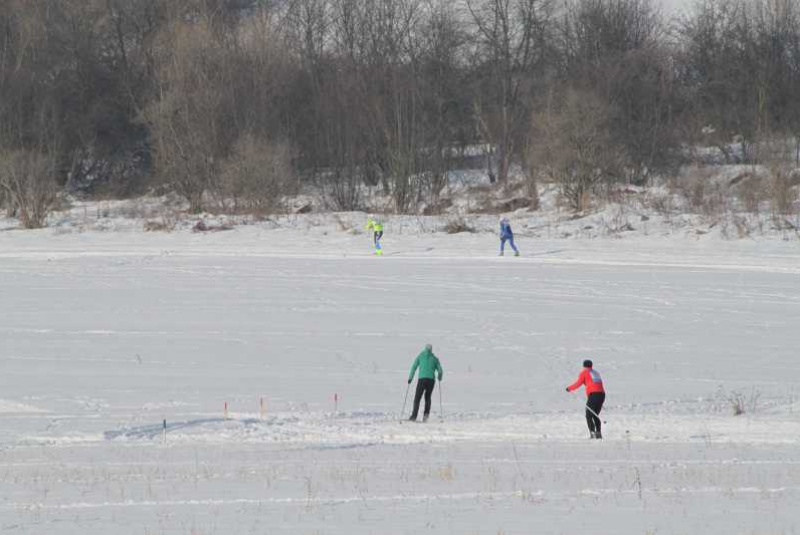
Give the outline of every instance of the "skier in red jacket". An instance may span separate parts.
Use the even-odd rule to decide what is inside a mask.
[[[586,413],[587,424],[590,432],[590,438],[597,439],[602,439],[601,428],[601,421],[599,417],[605,398],[605,392],[601,376],[593,367],[592,361],[587,359],[583,363],[584,368],[579,375],[577,381],[566,388],[567,392],[572,392],[584,384],[587,396]]]

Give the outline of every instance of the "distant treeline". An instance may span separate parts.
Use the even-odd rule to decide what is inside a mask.
[[[0,4],[0,200],[28,226],[36,226],[63,187],[111,195],[130,195],[154,188],[170,189],[185,197],[194,209],[271,210],[276,199],[304,184],[316,186],[334,209],[353,209],[362,206],[362,184],[382,187],[398,213],[436,205],[448,171],[475,157],[476,147],[488,147],[485,165],[493,181],[504,183],[513,165],[524,171],[534,198],[539,180],[557,181],[577,210],[590,194],[617,182],[644,183],[655,173],[677,168],[696,145],[717,146],[723,159],[757,161],[768,157],[759,147],[768,140],[789,141],[800,137],[800,0],[697,0],[685,16],[667,19],[650,0],[3,0]]]

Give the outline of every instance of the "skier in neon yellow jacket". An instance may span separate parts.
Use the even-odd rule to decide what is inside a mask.
[[[411,383],[416,372],[419,368],[419,378],[415,395],[412,415],[408,420],[415,421],[418,415],[419,407],[421,399],[424,393],[425,399],[425,407],[423,417],[423,421],[427,421],[431,407],[431,397],[434,389],[437,372],[439,382],[443,377],[443,369],[438,358],[434,355],[431,344],[427,344],[424,350],[418,355],[413,364],[408,377],[408,384]]]
[[[383,224],[377,217],[370,215],[368,219],[367,225],[365,226],[365,230],[372,230],[375,250],[374,255],[382,255],[383,253],[382,246],[380,241],[383,235]]]

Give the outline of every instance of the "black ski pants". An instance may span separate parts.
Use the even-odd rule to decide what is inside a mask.
[[[586,418],[588,426],[590,432],[595,433],[601,433],[601,421],[598,415],[600,414],[605,398],[605,393],[601,392],[590,393],[587,400]]]
[[[420,378],[418,381],[414,400],[413,411],[410,419],[414,420],[417,418],[421,399],[424,393],[425,399],[424,417],[427,418],[430,413],[431,407],[431,399],[435,384],[435,380],[428,378]]]

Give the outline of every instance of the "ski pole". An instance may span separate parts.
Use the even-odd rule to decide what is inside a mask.
[[[601,419],[601,418],[587,403],[585,406],[587,410],[593,414],[593,415],[599,419]],[[602,420],[602,423],[604,424],[608,423],[604,420]]]
[[[443,408],[442,395],[442,391],[441,380],[439,380],[439,388],[440,408],[440,418],[443,422],[444,418]]]
[[[585,404],[585,408],[590,412],[596,417],[599,419],[601,419],[603,424],[604,424],[608,423],[600,417],[588,404]],[[575,392],[570,390],[570,394],[575,394]]]
[[[403,404],[400,415],[399,421],[402,423],[404,416],[408,395],[410,388],[411,384],[409,381],[405,394]]]

